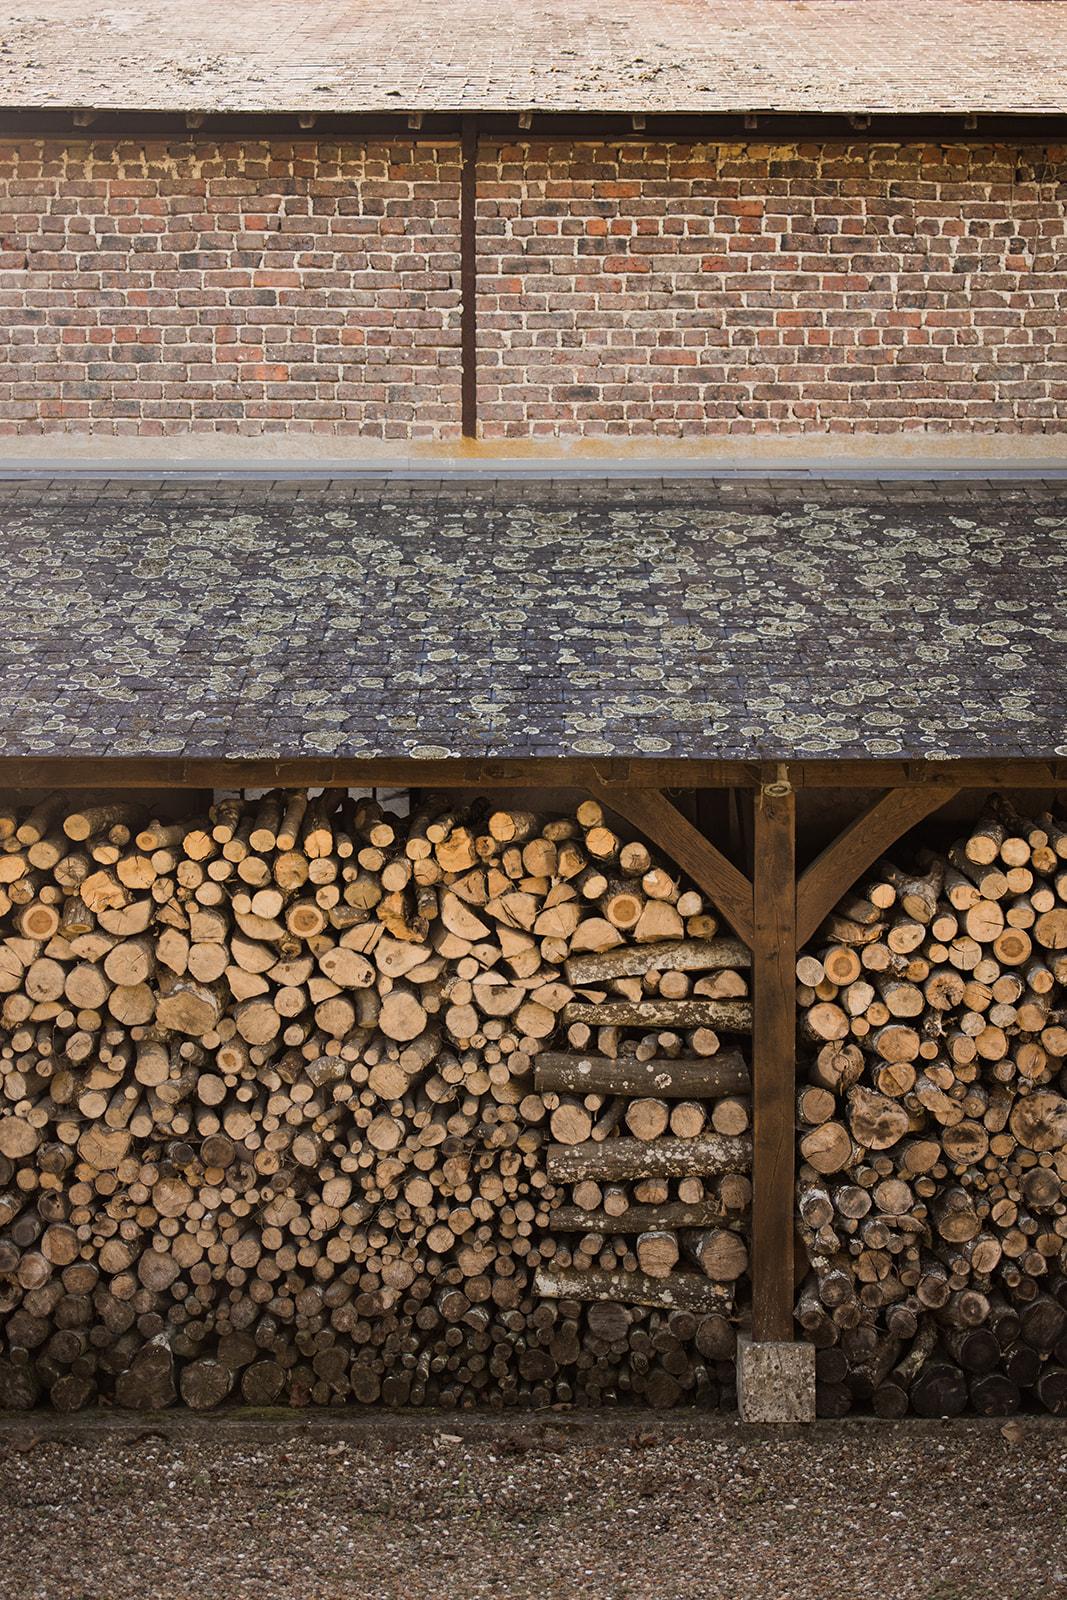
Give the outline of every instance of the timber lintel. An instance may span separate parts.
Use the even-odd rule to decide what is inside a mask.
[[[638,789],[759,789],[763,783],[760,764],[751,761],[673,757],[508,757],[486,756],[431,758],[404,756],[208,756],[22,755],[0,754],[0,786],[13,789],[101,790],[111,788],[267,788],[275,786],[484,788],[528,787],[533,784],[586,788],[598,783],[613,794],[622,786]],[[945,789],[1062,789],[1067,787],[1067,760],[1036,759],[934,762],[838,759],[788,763],[789,782],[795,790],[906,788],[928,794]]]

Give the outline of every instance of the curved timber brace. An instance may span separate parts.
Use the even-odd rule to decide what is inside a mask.
[[[753,932],[753,884],[678,809],[662,790],[598,785],[590,785],[590,794],[631,823],[664,851],[668,858],[687,873],[731,924],[738,937],[751,947]]]
[[[663,790],[597,784],[590,787],[595,797],[641,831],[690,876],[753,953],[753,1100],[752,1335],[756,1344],[793,1342],[796,1043],[795,966],[799,953],[837,902],[898,838],[953,798],[959,789],[945,784],[889,789],[856,819],[797,877],[795,795],[786,765],[761,767],[753,805],[753,877],[748,879],[680,812]]]

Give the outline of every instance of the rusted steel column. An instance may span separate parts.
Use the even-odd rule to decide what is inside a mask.
[[[466,116],[462,121],[460,194],[461,366],[461,430],[464,438],[476,439],[478,431],[476,296],[477,292],[476,181],[478,135],[476,119]]]
[[[753,1075],[753,1112],[754,1134],[752,1228],[753,1339],[757,1342],[793,1340],[795,1130],[794,1125],[796,1054],[795,963],[796,959],[795,796],[784,768],[764,771],[761,786],[754,796]]]

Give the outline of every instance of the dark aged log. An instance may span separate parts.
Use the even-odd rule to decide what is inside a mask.
[[[539,1092],[595,1093],[628,1096],[653,1096],[670,1099],[708,1099],[748,1092],[750,1085],[747,1065],[740,1051],[724,1051],[716,1056],[691,1060],[655,1059],[639,1062],[632,1058],[614,1059],[586,1055],[546,1052],[538,1057],[535,1066],[535,1084]]]
[[[1044,1368],[1035,1386],[1036,1394],[1046,1409],[1056,1415],[1067,1415],[1067,1366],[1051,1365]]]
[[[743,1053],[719,1042],[747,1010],[749,951],[719,929],[705,896],[589,799],[562,817],[422,793],[412,811],[342,792],[273,791],[251,800],[227,794],[203,812],[163,821],[136,804],[73,806],[60,795],[10,813],[0,851],[0,1406],[211,1408],[229,1404],[494,1406],[731,1400],[734,1329],[753,1191],[747,1177],[750,1076]],[[625,1296],[625,1302],[537,1291],[537,1273]],[[574,1178],[549,1173],[550,1140],[568,1155]],[[717,860],[681,829],[695,861]],[[573,1060],[595,1062],[594,1072],[567,1076]],[[684,1248],[704,1271],[678,1270]]]
[[[1005,1373],[992,1371],[971,1378],[968,1385],[970,1407],[976,1414],[988,1416],[1010,1415],[1019,1410],[1022,1398],[1020,1389]]]
[[[175,1366],[173,1353],[162,1336],[158,1336],[136,1353],[128,1369],[118,1376],[115,1387],[115,1401],[120,1407],[142,1411],[151,1411],[164,1409],[176,1400]]]
[[[1066,965],[1061,956],[1067,924],[1067,879],[1060,850],[1067,833],[1054,816],[1023,817],[1003,798],[943,855],[917,846],[907,863],[883,862],[838,907],[796,962],[802,1036],[813,1042],[799,1096],[798,1226],[813,1273],[796,1306],[797,1320],[821,1348],[840,1348],[848,1367],[844,1382],[857,1402],[865,1402],[863,1340],[879,1341],[903,1321],[919,1330],[911,1354],[875,1387],[870,1402],[882,1415],[955,1414],[966,1405],[991,1416],[1034,1404],[1055,1410],[1058,1390],[1052,1372],[1067,1334],[1067,1223]]]
[[[949,1329],[943,1333],[943,1342],[946,1349],[961,1368],[970,1373],[979,1374],[991,1372],[999,1363],[1001,1352],[994,1335],[988,1328],[976,1327],[967,1329]]]
[[[967,1408],[968,1388],[964,1373],[956,1366],[944,1361],[933,1361],[927,1365],[911,1387],[910,1396],[911,1407],[918,1416],[958,1416]]]
[[[41,1386],[23,1351],[18,1351],[19,1359],[0,1359],[0,1409],[27,1410],[32,1409],[39,1399]]]
[[[186,1405],[196,1410],[212,1409],[227,1398],[233,1379],[233,1373],[219,1361],[209,1358],[192,1362],[182,1370],[180,1383],[181,1395]]]
[[[688,1205],[680,1202],[657,1206],[636,1204],[616,1216],[602,1210],[591,1211],[572,1206],[563,1206],[553,1212],[551,1218],[552,1227],[556,1232],[632,1233],[655,1229],[697,1229],[726,1224],[742,1230],[747,1227],[748,1214],[734,1215],[718,1200]]]

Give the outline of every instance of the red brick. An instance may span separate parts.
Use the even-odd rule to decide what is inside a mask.
[[[455,146],[421,147],[414,161],[409,141],[362,146],[298,141],[71,143],[26,140],[0,150],[0,361],[26,385],[27,406],[6,416],[23,433],[84,419],[100,432],[262,431],[268,418],[261,397],[264,385],[282,386],[284,426],[294,431],[351,432],[400,438],[458,433],[458,344],[451,334],[458,315],[458,164]],[[363,347],[371,326],[380,330],[378,379],[371,381],[364,367],[314,357],[317,335]],[[76,387],[86,370],[59,359],[59,345],[42,341],[54,329],[75,357],[91,348],[102,365],[91,390]],[[413,313],[428,339],[414,343],[400,313]],[[294,310],[309,317],[303,343],[290,324]],[[189,330],[164,346],[164,326],[173,322]],[[392,221],[385,217],[386,203],[400,207]],[[447,396],[446,415],[434,402]]]
[[[479,165],[479,348],[482,433],[489,438],[948,431],[1018,433],[1061,429],[1067,420],[1067,250],[1064,151],[985,146],[760,145],[580,144],[536,141],[485,150]],[[397,439],[459,432],[458,150],[454,144],[346,144],[301,141],[21,142],[0,148],[0,378],[12,388],[2,427],[27,432],[83,426],[117,433],[305,431]]]

